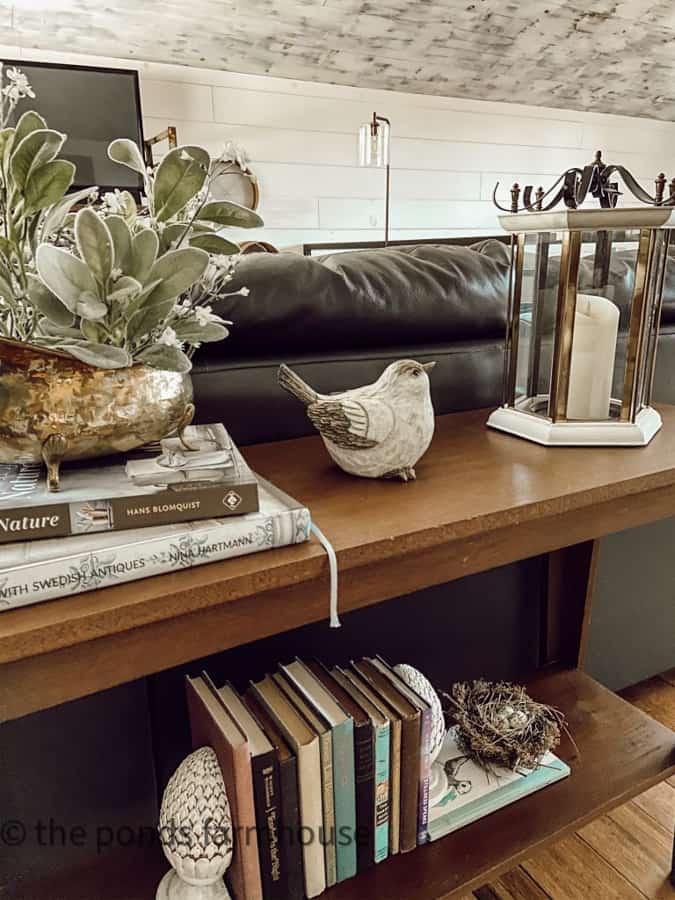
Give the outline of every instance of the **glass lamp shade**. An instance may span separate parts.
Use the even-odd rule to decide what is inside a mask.
[[[384,167],[389,164],[390,142],[390,127],[387,122],[376,120],[361,125],[359,129],[359,165],[363,167]]]
[[[507,324],[503,405],[488,419],[488,425],[546,445],[646,445],[661,427],[660,415],[650,406],[665,271],[668,257],[672,210],[657,207],[522,213],[500,217],[500,224],[513,234]]]

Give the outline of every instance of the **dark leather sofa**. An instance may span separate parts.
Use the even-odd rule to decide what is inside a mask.
[[[313,431],[300,405],[276,386],[276,371],[281,361],[293,365],[317,390],[328,392],[361,385],[375,379],[390,362],[403,357],[438,361],[432,375],[432,397],[437,414],[498,404],[501,398],[509,249],[505,243],[490,238],[468,246],[422,245],[339,253],[316,258],[284,254],[254,254],[241,259],[232,288],[247,286],[251,295],[222,301],[217,311],[234,323],[227,341],[203,346],[196,357],[193,375],[199,421],[224,420],[240,444],[300,436]],[[655,399],[675,403],[675,259],[671,264],[666,281]],[[613,262],[610,279],[625,320],[632,289],[633,271],[629,261],[618,256]],[[590,285],[592,262],[581,265],[580,285]]]

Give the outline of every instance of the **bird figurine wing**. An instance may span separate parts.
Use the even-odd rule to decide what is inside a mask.
[[[390,405],[378,399],[365,398],[363,399],[334,399],[318,400],[307,407],[308,416],[321,435],[339,447],[347,449],[367,449],[375,447],[387,438],[394,428],[394,414]]]

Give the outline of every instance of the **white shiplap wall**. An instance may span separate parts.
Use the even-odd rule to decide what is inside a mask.
[[[259,180],[265,229],[254,233],[280,246],[305,242],[381,239],[384,219],[384,172],[356,167],[356,134],[360,123],[369,119],[374,109],[392,119],[392,237],[405,239],[498,232],[491,196],[495,181],[501,181],[503,203],[513,181],[548,185],[564,168],[589,162],[597,148],[602,148],[605,160],[623,162],[652,192],[654,176],[661,170],[675,176],[675,124],[654,120],[365,89],[151,63],[141,63],[1,47],[5,56],[139,68],[146,136],[159,132],[169,124],[176,125],[180,142],[199,143],[215,154],[229,138],[246,147]]]

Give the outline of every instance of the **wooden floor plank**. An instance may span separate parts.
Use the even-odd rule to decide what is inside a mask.
[[[634,799],[633,803],[650,816],[672,834],[675,828],[675,786],[667,782],[656,785]]]
[[[672,848],[672,832],[661,825],[633,802],[630,802],[599,818],[580,830],[579,834],[596,852],[601,857],[626,879],[636,890],[650,900],[675,900],[675,888],[669,882]]]
[[[570,835],[523,864],[523,868],[539,886],[555,900],[618,900],[645,900],[644,895],[627,880],[611,865],[599,856],[591,846],[576,835]]]
[[[675,731],[675,685],[669,683],[658,677],[654,677],[621,692],[623,698],[650,715],[658,721]]]
[[[551,895],[544,891],[542,887],[535,882],[521,866],[510,872],[503,874],[496,882],[489,884],[475,892],[476,900],[552,900]]]

